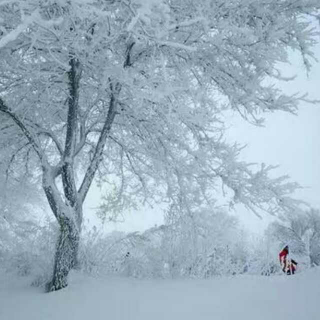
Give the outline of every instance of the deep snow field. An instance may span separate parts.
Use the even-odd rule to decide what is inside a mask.
[[[0,320],[97,320],[172,320],[200,320],[204,319],[217,320],[305,320],[320,320],[320,269],[312,269],[305,273],[292,276],[286,276],[282,275],[270,277],[248,276],[224,277],[205,280],[143,280],[111,277],[95,278],[79,273],[73,273],[70,277],[69,287],[61,291],[48,294],[44,293],[41,289],[30,286],[31,279],[27,277],[18,277],[0,271]]]

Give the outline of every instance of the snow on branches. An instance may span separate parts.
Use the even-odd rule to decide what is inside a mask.
[[[231,146],[224,140],[224,112],[231,109],[239,112],[244,119],[261,125],[264,112],[284,111],[294,113],[305,96],[286,96],[271,82],[282,78],[276,63],[286,61],[288,49],[300,50],[307,69],[313,56],[312,49],[316,35],[307,16],[318,16],[320,7],[319,1],[268,0],[264,1],[187,0],[120,1],[80,0],[18,0],[0,2],[0,135],[5,138],[0,142],[5,151],[9,141],[21,145],[21,152],[27,152],[30,145],[39,161],[39,170],[43,172],[43,186],[50,205],[62,229],[67,225],[69,241],[74,241],[74,235],[81,231],[82,205],[94,178],[117,185],[116,194],[111,196],[118,210],[122,202],[126,206],[137,199],[163,201],[168,200],[173,209],[191,214],[204,204],[214,204],[222,184],[229,189],[235,201],[240,201],[255,211],[264,209],[273,214],[285,213],[295,204],[287,198],[297,185],[286,182],[284,178],[270,179],[268,173],[272,167],[263,167],[257,171],[237,159],[240,149],[237,145]],[[70,251],[76,252],[76,244]]]

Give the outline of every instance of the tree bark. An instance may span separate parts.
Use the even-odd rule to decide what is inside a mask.
[[[63,187],[63,191],[66,201],[64,202],[57,194],[57,190],[54,180],[56,179],[49,175],[47,180],[50,183],[44,184],[47,197],[60,226],[60,234],[56,250],[53,275],[52,281],[48,284],[47,291],[53,291],[58,290],[67,286],[67,278],[70,270],[79,266],[78,254],[79,248],[80,234],[82,219],[82,202],[78,200],[78,194],[74,174],[74,161],[77,136],[77,130],[79,106],[79,89],[82,70],[79,60],[70,55],[70,62],[69,60],[70,69],[68,73],[69,85],[69,95],[68,108],[67,129],[65,143],[65,149],[63,155],[63,166],[61,171]]]
[[[54,182],[54,173],[49,170],[44,169],[43,182],[43,188],[50,206],[60,226],[60,232],[56,249],[53,273],[52,280],[47,285],[46,290],[49,292],[59,290],[67,286],[67,278],[70,270],[78,265],[78,254],[79,248],[82,217],[82,203],[76,202],[74,207],[65,204]]]
[[[47,291],[49,292],[59,290],[69,285],[67,281],[70,270],[75,267],[78,263],[78,255],[80,239],[80,232],[78,226],[74,222],[67,218],[64,218],[59,221],[60,225],[60,233],[56,250],[55,259],[54,264],[53,277],[51,281],[47,286]]]

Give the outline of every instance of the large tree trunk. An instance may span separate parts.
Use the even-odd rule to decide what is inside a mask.
[[[69,179],[64,178],[64,190],[68,197],[63,198],[55,183],[55,178],[58,174],[57,169],[52,169],[52,167],[44,167],[43,182],[43,188],[50,206],[60,226],[60,232],[56,249],[52,280],[48,283],[46,288],[48,292],[59,290],[67,286],[68,275],[71,269],[79,266],[78,254],[79,252],[80,237],[82,220],[82,206],[83,202],[79,201],[76,188],[69,187]]]
[[[48,291],[53,291],[61,289],[67,286],[67,278],[70,270],[79,265],[78,257],[80,234],[82,219],[82,201],[79,201],[74,172],[74,160],[76,149],[79,109],[79,88],[82,70],[79,60],[75,58],[71,53],[69,62],[70,68],[68,72],[69,86],[69,93],[67,127],[65,145],[65,149],[63,155],[63,163],[61,175],[65,200],[65,208],[58,199],[54,178],[49,174],[48,178],[49,184],[44,183],[44,185],[47,197],[60,226],[60,234],[56,251],[54,266],[53,277],[52,281],[48,285]]]
[[[68,283],[67,280],[70,270],[78,265],[78,256],[80,237],[80,230],[76,224],[68,218],[64,218],[59,221],[60,225],[60,233],[56,250],[54,265],[53,276],[52,280],[47,286],[47,291],[54,291],[59,290],[67,286]]]

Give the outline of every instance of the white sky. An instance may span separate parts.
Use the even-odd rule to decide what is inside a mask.
[[[235,121],[234,125],[229,132],[230,138],[236,140],[241,143],[247,144],[247,148],[243,150],[241,156],[244,160],[252,162],[263,162],[274,165],[280,165],[277,171],[280,175],[287,174],[304,188],[299,190],[295,193],[295,197],[305,201],[315,207],[320,208],[320,145],[319,141],[320,135],[320,102],[313,104],[302,103],[299,110],[298,116],[291,115],[286,113],[278,112],[268,115],[265,128],[257,128],[242,121]],[[283,66],[283,71],[286,76],[297,74],[297,78],[293,81],[280,84],[285,93],[293,94],[297,92],[309,94],[309,99],[320,100],[320,62],[314,63],[314,67],[307,77],[301,58],[295,54],[291,54],[291,65]],[[265,217],[262,221],[251,213],[241,208],[239,216],[246,226],[251,230],[259,232],[263,230],[271,219],[270,217]],[[320,43],[315,49],[316,57],[320,58]]]
[[[307,202],[315,207],[320,208],[320,145],[319,141],[320,135],[320,102],[314,105],[306,104],[301,105],[298,116],[278,112],[268,115],[264,128],[258,128],[235,118],[228,133],[228,139],[237,141],[242,144],[247,144],[241,155],[242,159],[251,162],[263,163],[281,166],[276,170],[281,175],[288,174],[295,181],[301,184],[305,188],[296,192],[295,196]],[[291,65],[282,66],[285,76],[299,75],[293,82],[280,84],[285,93],[309,93],[309,98],[320,100],[320,63],[314,63],[313,69],[307,77],[301,58],[295,54],[291,54]],[[103,228],[107,231],[115,230],[128,231],[142,230],[162,223],[162,213],[159,208],[142,210],[138,212],[129,212],[125,214],[125,222],[116,224],[110,223]],[[242,223],[250,230],[258,233],[264,230],[271,218],[266,216],[261,220],[240,206],[237,213]],[[88,195],[88,199],[85,205],[85,219],[90,211],[90,219],[94,224],[98,221],[92,217],[93,210],[99,203],[100,191],[94,186]],[[320,58],[320,43],[315,49],[316,57]]]

